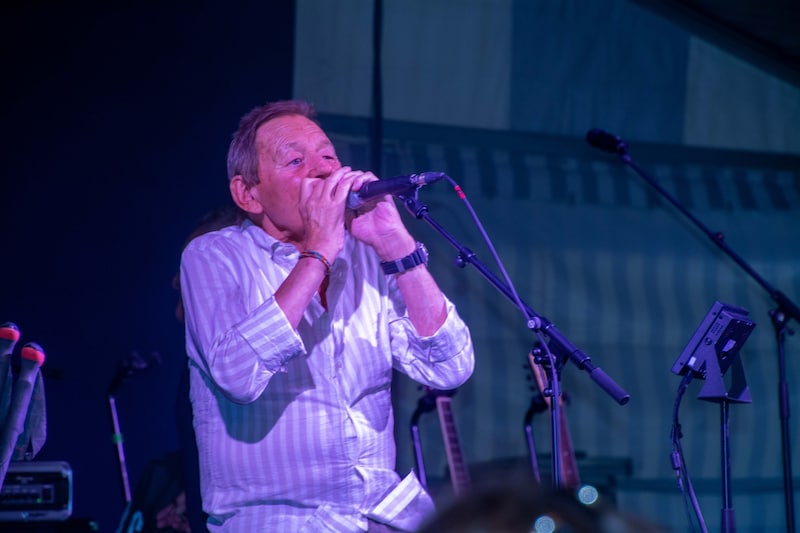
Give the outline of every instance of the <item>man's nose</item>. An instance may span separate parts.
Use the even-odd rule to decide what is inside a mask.
[[[314,160],[314,164],[312,168],[312,172],[314,177],[321,178],[323,179],[329,177],[336,168],[336,161],[323,156],[319,156]]]

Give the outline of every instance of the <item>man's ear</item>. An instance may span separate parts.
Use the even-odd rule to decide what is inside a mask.
[[[254,188],[248,187],[245,183],[241,175],[236,175],[230,180],[229,187],[232,198],[235,204],[241,209],[247,213],[252,214],[260,214],[264,211],[262,205],[254,195]]]

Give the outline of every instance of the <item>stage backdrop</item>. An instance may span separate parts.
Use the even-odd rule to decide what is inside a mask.
[[[375,26],[372,0],[333,4],[318,0],[298,0],[294,95],[312,100],[323,114],[346,163],[382,170],[383,177],[432,170],[445,171],[461,185],[478,213],[520,295],[631,395],[630,403],[620,407],[583,372],[570,363],[563,369],[563,384],[570,397],[568,419],[586,477],[604,486],[621,508],[653,518],[679,531],[688,525],[670,461],[670,424],[680,378],[669,371],[710,307],[717,300],[747,308],[757,325],[741,355],[753,402],[731,408],[732,485],[738,526],[749,531],[774,531],[784,527],[776,342],[768,311],[775,306],[766,291],[614,155],[592,149],[583,138],[591,128],[603,128],[629,143],[631,157],[710,230],[723,232],[726,242],[772,285],[796,300],[800,297],[797,243],[800,237],[800,135],[800,90],[630,1],[439,0],[428,2],[382,1],[383,19]],[[526,378],[527,355],[535,339],[517,309],[472,268],[454,267],[455,249],[422,221],[411,220],[412,227],[432,250],[431,267],[470,324],[476,340],[479,361],[473,378],[452,400],[467,462],[485,478],[528,467],[522,421],[533,393]],[[687,460],[709,528],[718,528],[722,504],[720,406],[696,399],[700,383],[694,382],[680,405]],[[467,210],[448,184],[440,181],[419,192],[433,215],[499,274]],[[399,377],[397,391],[398,469],[414,467],[408,424],[423,392]],[[436,416],[426,414],[421,428],[429,476],[443,475],[445,460]],[[787,337],[788,388],[796,389],[798,341]],[[548,418],[535,416],[538,452],[549,453]],[[374,97],[374,66],[381,68],[381,99]],[[374,132],[380,132],[380,165],[374,159]],[[790,390],[790,412],[797,409],[800,393]],[[381,37],[380,62],[375,62],[375,33]],[[376,108],[385,122],[374,122]]]

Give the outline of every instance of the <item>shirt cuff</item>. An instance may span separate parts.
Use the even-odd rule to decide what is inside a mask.
[[[265,369],[274,372],[280,371],[285,363],[292,358],[303,353],[305,349],[302,341],[297,332],[291,326],[283,311],[278,305],[273,296],[260,305],[249,317],[239,324],[237,329],[243,338],[251,347],[264,364]]]

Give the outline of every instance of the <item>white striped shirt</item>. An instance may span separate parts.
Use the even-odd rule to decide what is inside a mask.
[[[368,518],[412,531],[433,509],[431,501],[412,473],[402,481],[396,471],[391,385],[393,367],[431,388],[450,389],[460,386],[473,373],[474,357],[470,333],[447,298],[447,320],[434,336],[420,337],[408,319],[394,278],[383,275],[373,249],[347,236],[343,251],[333,263],[327,292],[328,312],[315,295],[295,332],[274,300],[274,293],[300,258],[296,247],[277,241],[249,221],[195,238],[184,250],[181,263],[181,286],[186,315],[186,341],[191,373],[191,395],[199,454],[203,505],[212,531],[256,532],[261,531],[365,531]]]

